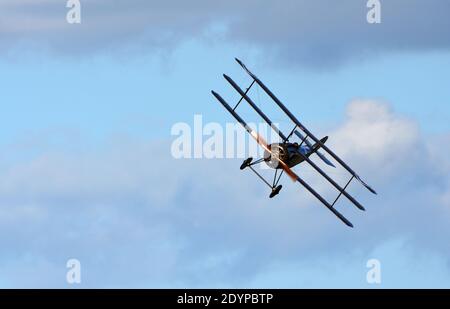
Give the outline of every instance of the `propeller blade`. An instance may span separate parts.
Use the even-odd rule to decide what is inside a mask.
[[[285,162],[278,158],[278,156],[273,156],[280,164],[282,168],[291,179],[295,182],[297,181],[299,177],[292,170]],[[266,141],[259,135],[254,131],[252,129],[250,135],[255,139],[257,143],[263,147],[266,151],[272,154],[273,154]]]

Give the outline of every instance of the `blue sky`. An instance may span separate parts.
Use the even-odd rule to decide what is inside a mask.
[[[233,1],[211,4],[204,1],[118,1],[115,7],[102,0],[82,4],[82,24],[66,25],[64,1],[43,0],[36,3],[5,1],[0,7],[8,17],[0,27],[0,83],[2,87],[0,146],[0,246],[0,287],[72,287],[65,282],[65,261],[74,257],[81,261],[84,287],[450,287],[449,250],[447,244],[450,197],[450,162],[447,156],[450,138],[450,41],[442,10],[449,7],[445,1],[411,1],[408,6],[383,2],[383,24],[369,26],[365,21],[365,1],[343,1],[341,6],[320,1],[285,1],[286,11],[273,7],[275,2],[266,1],[267,8],[259,8],[250,0],[241,6],[255,8],[248,13],[234,14]],[[381,194],[375,198],[353,188],[369,211],[361,213],[347,205],[339,205],[357,228],[347,231],[301,189],[288,182],[277,201],[267,200],[264,186],[248,173],[240,173],[237,160],[173,160],[170,153],[171,127],[176,122],[192,123],[195,114],[202,114],[205,122],[224,122],[232,119],[209,93],[212,88],[231,101],[238,99],[222,77],[224,72],[244,87],[250,80],[234,61],[235,56],[243,60],[311,130],[330,134],[331,143]],[[366,283],[366,260],[374,258],[381,260],[383,284],[374,286]],[[253,92],[255,99],[282,127],[287,124],[261,93]],[[274,17],[271,22],[262,22],[272,6]],[[253,122],[259,119],[247,111],[242,114]]]
[[[27,129],[48,129],[49,126],[75,128],[94,137],[107,135],[119,130],[131,131],[137,134],[164,136],[173,122],[179,120],[189,120],[194,113],[203,113],[212,120],[227,117],[214,106],[207,105],[208,114],[204,113],[204,102],[210,99],[210,94],[204,92],[203,88],[227,89],[222,81],[221,72],[226,72],[246,85],[250,82],[236,64],[232,55],[239,55],[239,47],[227,46],[217,48],[206,46],[200,42],[193,41],[181,45],[168,59],[160,59],[151,53],[135,55],[130,59],[118,59],[108,55],[98,55],[81,59],[57,59],[41,53],[35,58],[29,56],[19,60],[1,62],[2,73],[1,82],[4,87],[3,99],[11,104],[5,105],[2,122],[8,125],[2,133],[6,138],[12,138]],[[291,103],[292,108],[309,122],[320,121],[329,122],[338,121],[346,102],[354,98],[377,98],[390,102],[396,110],[419,121],[427,132],[437,133],[444,132],[447,128],[446,100],[450,93],[446,83],[449,79],[449,57],[443,52],[428,52],[423,54],[413,53],[378,57],[337,70],[322,72],[307,70],[287,71],[275,66],[266,67],[254,65],[260,76],[287,101]],[[150,126],[151,121],[162,122],[157,126]]]

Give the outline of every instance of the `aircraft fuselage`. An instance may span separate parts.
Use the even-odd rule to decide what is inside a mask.
[[[278,159],[282,161],[290,167],[294,167],[304,161],[304,156],[308,156],[312,153],[312,149],[306,145],[299,146],[297,143],[273,143],[268,146],[271,152],[271,153],[266,150],[264,154],[264,160],[267,165],[272,168],[277,169],[282,168],[280,163]]]

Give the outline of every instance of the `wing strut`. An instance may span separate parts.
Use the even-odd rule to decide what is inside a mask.
[[[252,99],[248,97],[246,93],[228,76],[225,73],[223,76],[230,84],[241,96],[241,100],[245,99],[249,104],[266,122],[281,138],[282,140],[286,140],[286,137],[275,125],[262,111],[252,100]]]

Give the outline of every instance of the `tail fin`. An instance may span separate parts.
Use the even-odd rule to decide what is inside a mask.
[[[323,162],[330,166],[335,167],[335,165],[325,157],[322,153],[318,151],[321,147],[319,143],[317,143],[312,146],[312,148],[311,153],[308,155],[313,155],[311,154],[316,153]],[[323,144],[325,144],[328,139],[328,136],[326,136],[319,141]]]
[[[312,148],[312,153],[316,152],[321,147],[319,143],[315,143]],[[325,144],[328,139],[328,136],[323,137],[320,141],[323,144]]]

